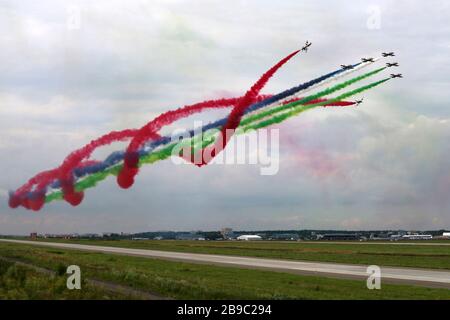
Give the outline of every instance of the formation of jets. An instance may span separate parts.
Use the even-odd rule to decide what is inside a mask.
[[[387,64],[386,62],[386,67],[398,67],[400,63],[396,62],[388,62]],[[384,57],[394,57],[396,53],[392,52],[383,52],[382,55]],[[375,59],[373,58],[363,58],[360,60],[364,63],[373,62],[375,62]],[[341,65],[342,69],[345,70],[353,69],[353,66],[347,65]],[[402,74],[391,74],[391,78],[403,78]],[[355,102],[357,105],[361,103],[362,103],[362,99]]]
[[[396,62],[392,63],[386,63],[386,66],[389,67],[397,67],[400,65]]]
[[[312,43],[308,41],[307,40],[305,44],[302,48],[301,51],[307,52],[308,48],[310,47]],[[375,62],[375,58],[363,58],[360,60],[364,63]],[[342,64],[341,67],[344,70],[349,70],[354,69],[354,65],[348,65]],[[383,52],[382,55],[384,57],[391,57],[395,56],[394,52]],[[391,62],[393,63],[386,63],[386,67],[397,67],[400,65],[396,62]],[[392,78],[403,78],[402,74],[390,74],[391,79]],[[354,101],[355,105],[357,106],[363,103],[364,98],[362,98],[359,100]]]
[[[307,40],[301,50],[302,51],[307,52],[309,47],[313,44]],[[375,62],[375,58],[363,58],[360,60],[364,63],[369,63]],[[383,52],[382,55],[384,57],[394,57],[396,53],[392,52]],[[341,67],[344,70],[349,70],[354,69],[354,65],[348,65],[342,64]],[[398,67],[399,65],[397,62],[389,63],[390,62],[386,63],[386,67]],[[403,78],[402,74],[391,74],[391,78]],[[355,101],[356,105],[362,104],[363,100],[362,98],[361,100],[359,100]]]
[[[400,63],[396,62],[388,62],[387,64],[386,62],[386,67],[398,67]],[[374,62],[375,62],[375,58],[362,58],[361,60],[363,63]],[[383,52],[382,55],[384,57],[393,57],[395,56],[394,52]],[[354,68],[354,66],[350,65],[346,65],[342,64],[341,67],[344,70],[349,70]],[[403,78],[402,74],[390,74],[391,79],[392,78]],[[362,98],[359,100],[354,101],[355,105],[357,106],[363,103],[364,98]]]
[[[382,55],[384,57],[391,57],[395,56],[394,52],[383,52]],[[386,63],[386,67],[397,67],[399,66],[398,62],[388,63],[390,62]],[[393,74],[393,73],[389,75],[391,76],[389,77],[394,78],[403,78],[402,74]]]
[[[305,44],[302,48],[301,51],[307,52],[309,47],[310,47],[312,43],[307,40]]]

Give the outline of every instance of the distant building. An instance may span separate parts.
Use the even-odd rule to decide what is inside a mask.
[[[32,232],[31,234],[30,232],[30,239],[32,240],[36,240],[37,238],[37,233],[36,232]]]
[[[168,240],[175,240],[177,235],[177,233],[172,231],[159,231],[153,234],[153,238],[156,240],[163,240],[161,239]]]
[[[442,237],[449,238],[450,238],[450,232],[443,232]]]
[[[390,240],[393,241],[401,240],[403,236],[399,234],[394,234],[390,236]]]
[[[386,233],[381,233],[377,234],[371,233],[369,239],[372,240],[380,240],[384,241],[387,240],[391,240],[391,235],[390,235]]]
[[[271,235],[271,239],[274,240],[289,240],[294,241],[299,240],[299,235],[294,233],[285,233],[281,234],[275,234]]]
[[[262,240],[262,237],[257,235],[242,235],[238,237],[237,236],[237,240],[252,241]]]
[[[176,240],[205,240],[204,236],[201,235],[201,234],[193,232],[189,233],[180,233],[176,235]]]
[[[91,233],[85,233],[78,236],[81,238],[99,238],[103,236],[101,234]]]
[[[334,240],[332,241],[341,240],[360,240],[360,235],[356,234],[344,233],[335,233],[331,234],[324,234],[319,236],[318,239],[323,240]]]
[[[428,234],[407,234],[409,235],[404,235],[403,234],[402,239],[409,240],[430,240],[434,237],[432,235]]]

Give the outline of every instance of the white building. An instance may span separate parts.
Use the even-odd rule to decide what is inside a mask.
[[[450,238],[450,232],[443,232],[443,235],[441,236],[445,237]]]
[[[410,234],[402,236],[403,239],[410,240],[431,240],[433,238],[432,235],[422,234]]]
[[[237,236],[237,240],[253,241],[258,240],[262,240],[262,237],[261,237],[257,235],[242,235],[238,237]]]

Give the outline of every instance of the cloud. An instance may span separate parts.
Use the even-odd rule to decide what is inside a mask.
[[[71,1],[82,12],[80,29],[67,29],[68,10],[65,3],[51,1],[29,2],[4,1],[0,6],[0,71],[4,76],[0,80],[0,166],[4,170],[0,178],[1,198],[39,171],[58,165],[68,153],[107,131],[140,126],[160,113],[178,106],[225,94],[231,96],[243,93],[261,73],[277,59],[296,48],[307,39],[313,42],[310,52],[293,60],[271,80],[265,92],[274,93],[334,69],[340,64],[359,61],[362,56],[378,56],[382,50],[395,50],[405,77],[402,81],[392,81],[366,94],[365,103],[356,109],[316,109],[280,125],[280,170],[277,175],[261,177],[257,166],[213,166],[209,167],[175,166],[169,161],[144,168],[132,190],[122,191],[110,177],[96,189],[88,191],[85,202],[75,209],[63,203],[53,203],[36,215],[21,210],[11,211],[3,200],[0,209],[0,233],[27,233],[35,229],[53,231],[137,231],[167,229],[217,229],[223,226],[246,229],[271,228],[450,228],[448,191],[450,186],[450,174],[448,169],[450,126],[448,79],[448,3],[440,1],[379,1],[370,3],[381,7],[381,30],[370,30],[366,27],[368,4],[360,3],[348,7],[333,1],[281,2],[239,1],[234,5],[221,1],[202,3],[187,1],[130,1],[125,5],[118,1]],[[101,158],[119,144],[94,154]]]

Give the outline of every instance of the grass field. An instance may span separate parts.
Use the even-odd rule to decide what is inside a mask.
[[[450,246],[440,245],[433,246],[421,245],[406,245],[363,243],[336,243],[264,241],[251,242],[237,241],[198,241],[166,240],[142,240],[136,241],[128,240],[57,240],[43,239],[43,241],[53,241],[95,245],[158,250],[183,252],[230,255],[299,260],[371,265],[426,268],[443,269],[450,269]]]
[[[30,299],[117,299],[127,299],[132,297],[122,294],[103,290],[86,283],[82,284],[83,290],[68,290],[66,286],[66,277],[62,275],[52,276],[48,274],[44,274],[23,266],[17,265],[12,262],[0,259],[0,299],[13,299],[17,300]]]
[[[72,264],[80,266],[83,276],[128,286],[134,288],[154,292],[166,297],[180,299],[450,299],[450,290],[444,289],[436,289],[413,286],[382,284],[382,290],[367,290],[365,281],[334,279],[312,276],[305,276],[266,271],[203,265],[144,258],[49,248],[33,247],[20,244],[0,243],[0,257],[18,260],[48,269],[57,270]],[[53,298],[66,298],[68,293],[51,289],[44,290],[44,297],[49,297],[49,292],[53,292]],[[14,291],[14,285],[7,287]],[[7,297],[12,295],[6,292]],[[32,297],[38,297],[38,293]],[[52,287],[51,281],[48,286]]]

